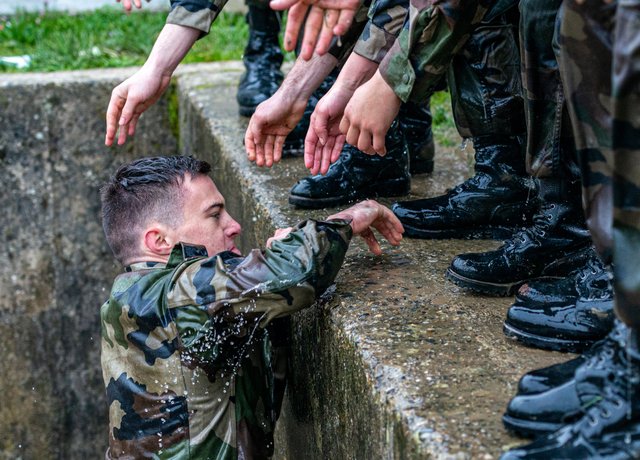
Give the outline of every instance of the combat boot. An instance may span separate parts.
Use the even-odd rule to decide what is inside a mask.
[[[487,136],[474,138],[475,158],[475,175],[443,195],[437,197],[396,203],[391,208],[404,226],[406,236],[421,238],[507,238],[517,229],[525,224],[532,208],[529,198],[532,193],[531,182],[525,172],[521,138],[515,136],[500,139],[495,136]]]
[[[341,205],[363,199],[381,196],[395,196],[408,194],[410,187],[410,180],[407,145],[397,122],[394,122],[388,132],[385,140],[387,151],[386,156],[368,155],[346,143],[338,160],[330,166],[326,175],[309,176],[297,182],[292,188],[289,195],[289,203],[301,208],[314,209]]]
[[[430,101],[423,104],[418,104],[411,102],[407,102],[401,105],[400,111],[398,117],[400,127],[406,139],[410,158],[409,162],[411,175],[433,173],[434,167],[435,145],[432,130],[432,116],[430,110]]]
[[[557,180],[546,179],[540,181],[538,196],[541,201],[537,212],[533,218],[533,224],[515,233],[497,250],[481,253],[460,254],[452,262],[447,272],[447,278],[461,287],[485,294],[503,296],[512,294],[529,279],[546,276],[564,276],[585,265],[591,253],[590,237],[585,222],[581,205],[581,192],[579,183],[571,184],[568,190],[562,191],[562,184]]]
[[[599,362],[594,361],[591,367],[583,366],[576,372],[575,389],[582,415],[577,417],[577,421],[554,432],[540,437],[531,444],[517,448],[504,454],[500,459],[507,460],[524,458],[531,459],[584,459],[588,458],[609,459],[635,459],[640,457],[640,359],[635,332],[630,332],[626,347],[619,347],[609,356],[603,356]]]
[[[280,85],[283,79],[283,74],[280,69],[283,59],[283,55],[279,43],[280,21],[279,13],[274,11],[267,7],[261,8],[251,5],[246,17],[249,25],[249,38],[243,54],[243,60],[245,71],[240,80],[236,97],[239,107],[239,113],[243,116],[251,116],[259,104],[273,95]]]
[[[615,320],[613,329],[605,338],[597,342],[582,354],[573,359],[529,372],[523,375],[520,379],[518,383],[517,395],[529,395],[543,393],[547,391],[560,386],[573,379],[578,368],[579,368],[594,356],[598,357],[610,354],[609,350],[623,344],[627,332],[627,328],[622,322]]]
[[[611,281],[612,275],[600,260],[593,249],[592,254],[585,267],[572,274],[573,284],[568,290],[565,279],[540,281],[532,280],[528,284],[532,289],[524,289],[527,283],[520,288],[514,304],[509,308],[503,329],[506,336],[517,340],[529,346],[553,350],[580,353],[608,334],[613,326],[614,316],[613,288]]]

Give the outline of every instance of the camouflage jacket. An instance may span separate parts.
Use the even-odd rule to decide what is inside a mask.
[[[228,0],[171,0],[171,10],[166,21],[167,23],[191,27],[201,31],[203,36],[208,34],[212,24],[226,4]]]
[[[426,100],[440,82],[456,52],[462,48],[473,29],[480,23],[491,7],[502,2],[502,0],[410,0],[409,12],[399,35],[382,61],[379,68],[380,73],[401,100],[405,102],[412,100],[420,102]]]
[[[352,233],[347,221],[335,220],[328,222],[307,221],[298,225],[293,232],[264,251],[254,250],[245,259],[227,251],[209,258],[202,247],[179,244],[174,247],[167,264],[145,262],[134,264],[115,279],[109,299],[101,308],[102,346],[102,366],[109,408],[109,446],[106,459],[237,459],[268,458],[273,452],[273,428],[279,408],[274,407],[270,343],[265,326],[273,319],[312,305],[319,294],[332,283],[343,261]]]

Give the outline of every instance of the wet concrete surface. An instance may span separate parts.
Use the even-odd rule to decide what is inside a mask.
[[[297,315],[294,324],[294,351],[290,391],[281,423],[279,456],[286,458],[384,458],[497,458],[502,451],[522,441],[505,433],[499,418],[510,397],[514,394],[519,376],[526,371],[568,359],[572,356],[529,349],[505,339],[501,325],[512,299],[474,296],[445,280],[444,274],[452,258],[459,253],[492,249],[501,243],[493,241],[421,240],[405,239],[400,248],[385,247],[385,254],[378,258],[366,252],[364,242],[354,241],[330,299],[317,309]],[[323,217],[333,210],[308,211],[293,209],[287,202],[288,189],[306,174],[301,158],[286,158],[271,169],[261,169],[247,161],[241,141],[248,120],[238,116],[234,95],[241,68],[201,67],[183,74],[178,81],[181,104],[181,144],[185,152],[200,155],[220,149],[210,157],[216,168],[215,179],[227,197],[230,211],[245,218],[244,250],[266,239],[275,227],[291,225],[305,217]],[[471,174],[472,150],[437,146],[435,173],[414,178],[410,198],[438,195]],[[198,117],[201,128],[212,131],[211,139],[195,128]],[[443,134],[456,139],[456,132]],[[390,204],[393,199],[379,200]]]

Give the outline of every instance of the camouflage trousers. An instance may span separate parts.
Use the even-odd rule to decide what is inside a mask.
[[[565,182],[574,182],[579,180],[579,171],[575,154],[575,148],[557,61],[557,26],[560,20],[559,11],[563,0],[520,0],[520,41],[522,65],[522,76],[526,108],[527,132],[527,169],[532,176],[542,178],[555,178]]]
[[[507,5],[504,2],[497,16],[491,11],[473,32],[460,52],[454,57],[447,73],[447,79],[449,84],[456,127],[462,137],[493,136],[524,136],[525,130],[524,103],[522,97],[522,86],[519,72],[520,60],[514,21],[508,14],[510,9],[517,14],[517,1]]]
[[[606,4],[601,0],[587,0],[579,4],[574,0],[567,0],[560,32],[560,59],[562,76],[574,131],[583,183],[583,199],[588,224],[597,248],[605,261],[613,263],[616,313],[628,325],[636,329],[640,328],[640,270],[638,263],[640,256],[640,59],[640,44],[637,39],[640,28],[640,0],[623,0]]]

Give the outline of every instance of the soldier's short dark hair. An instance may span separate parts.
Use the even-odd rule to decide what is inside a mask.
[[[116,259],[122,263],[135,254],[139,240],[139,234],[149,222],[154,220],[174,228],[182,222],[182,209],[183,199],[181,186],[187,174],[193,177],[208,174],[211,169],[210,163],[185,156],[142,158],[121,166],[100,189],[102,208],[103,229],[108,243]]]

